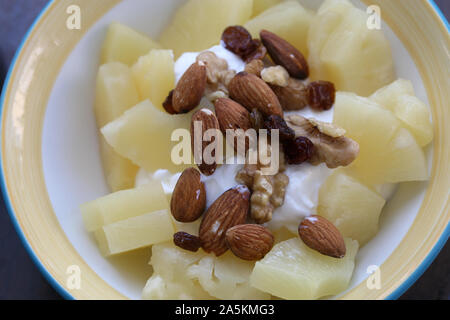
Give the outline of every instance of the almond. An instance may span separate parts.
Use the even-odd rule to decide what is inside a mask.
[[[206,66],[201,62],[195,62],[188,68],[179,81],[173,93],[172,106],[176,113],[186,113],[192,110],[198,106],[205,91],[207,82],[207,73]]]
[[[195,168],[187,168],[182,174],[178,180],[172,195],[170,207],[173,216],[177,221],[186,223],[196,221],[203,213],[206,206],[206,193],[204,184],[201,180],[201,175]]]
[[[254,261],[262,259],[272,248],[274,243],[274,237],[268,229],[260,225],[252,224],[245,224],[241,225],[238,225],[231,228],[226,232],[226,240],[229,247],[236,256],[244,260]]]
[[[295,48],[295,47],[285,40],[275,34],[265,30],[260,31],[260,37],[270,56],[275,63],[284,67],[292,77],[300,79],[306,79],[309,75],[309,69],[308,64],[302,53]]]
[[[210,141],[203,141],[203,137],[205,132],[209,130],[217,130],[217,134],[221,134],[219,127],[219,123],[215,114],[211,110],[203,108],[199,110],[192,115],[191,124],[191,141],[192,151],[194,155],[195,162],[198,166],[201,172],[207,176],[212,175],[215,171],[217,167],[217,163],[215,159],[215,151],[213,150],[211,155],[212,159],[204,159],[204,152],[206,147],[210,144],[214,142],[214,138]]]
[[[242,105],[250,111],[254,108],[258,109],[263,114],[266,116],[275,115],[283,116],[283,110],[277,97],[270,87],[261,79],[255,75],[244,72],[240,72],[232,79],[228,87],[230,93],[230,97]]]
[[[238,103],[230,99],[226,98],[220,98],[215,101],[215,108],[220,128],[225,135],[227,129],[234,129],[232,130],[240,129],[247,130],[253,127],[252,126],[250,120],[250,112]]]
[[[246,221],[250,203],[250,191],[245,185],[239,185],[222,194],[210,207],[205,214],[201,223],[199,232],[199,236],[201,240],[203,249],[207,252],[213,252],[216,256],[220,256],[228,250],[226,242],[226,234],[227,230],[237,225],[243,224]]]
[[[304,219],[299,226],[298,230],[300,237],[306,245],[312,249],[317,251],[324,255],[336,258],[343,258],[346,253],[345,243],[342,235],[338,229],[329,221],[323,217],[317,215],[313,215]]]
[[[173,107],[173,96],[174,90],[171,90],[168,95],[164,102],[163,103],[163,107],[167,113],[172,114],[177,114],[177,113]]]

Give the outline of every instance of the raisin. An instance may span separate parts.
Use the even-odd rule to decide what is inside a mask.
[[[279,136],[281,141],[283,142],[293,140],[295,137],[295,133],[293,129],[289,127],[283,118],[277,115],[272,115],[268,117],[267,117],[265,121],[264,122],[265,128],[269,130],[274,130],[278,129],[279,131]]]
[[[333,83],[326,81],[318,81],[312,82],[308,85],[308,102],[311,107],[312,108],[319,111],[323,111],[331,109],[335,101],[335,95],[336,91]]]
[[[222,35],[222,41],[224,42],[226,49],[234,53],[243,59],[244,61],[249,62],[255,59],[263,59],[267,53],[266,49],[260,40],[254,39],[252,37],[248,30],[241,26],[231,26],[226,28]]]
[[[264,128],[264,120],[263,116],[259,110],[255,108],[252,111],[250,114],[250,120],[253,128],[258,131],[259,130]]]
[[[194,252],[198,251],[201,246],[201,241],[199,237],[189,234],[185,232],[178,232],[173,235],[174,244],[179,247],[186,250]]]
[[[172,114],[177,114],[177,113],[173,107],[173,105],[172,103],[174,90],[171,90],[168,96],[163,103],[163,107],[166,111],[168,113],[174,115]]]
[[[300,164],[304,162],[309,160],[313,154],[314,146],[312,142],[308,138],[304,137],[298,137],[294,139],[283,144],[285,156],[288,163],[291,164]]]
[[[222,39],[224,43],[226,48],[241,57],[249,52],[249,50],[255,50],[256,48],[251,35],[244,27],[240,26],[231,26],[226,28],[222,35]]]

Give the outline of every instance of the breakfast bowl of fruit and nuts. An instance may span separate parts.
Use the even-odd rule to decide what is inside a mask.
[[[125,1],[98,4],[82,0],[69,11],[84,17],[81,27],[67,22],[67,29],[52,32],[39,44],[25,43],[5,94],[3,117],[3,174],[12,214],[39,265],[65,296],[83,299],[136,299],[309,300],[327,298],[364,299],[396,298],[417,278],[448,237],[448,120],[445,104],[448,94],[448,60],[438,42],[448,47],[448,34],[430,3],[414,0],[416,8],[403,2],[330,0],[320,1],[245,0]],[[46,9],[50,14],[38,21],[62,22],[57,12],[68,9],[56,1]],[[414,21],[417,11],[429,24],[421,29]],[[35,30],[42,33],[47,25],[36,23]],[[39,117],[37,101],[46,106]],[[39,147],[29,141],[40,136]],[[55,66],[44,72],[53,57]]]

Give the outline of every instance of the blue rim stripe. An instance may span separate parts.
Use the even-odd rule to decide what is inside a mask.
[[[37,255],[34,252],[23,232],[16,217],[13,209],[10,200],[4,176],[4,172],[3,161],[0,161],[0,185],[4,201],[11,220],[16,231],[21,241],[33,262],[50,285],[65,299],[70,300],[74,300],[74,297],[57,281],[53,277],[44,266]],[[3,120],[3,111],[7,88],[14,68],[17,60],[24,46],[30,35],[41,18],[55,0],[50,0],[42,10],[31,26],[28,30],[16,52],[8,70],[7,76],[5,78],[0,101],[0,120]],[[2,130],[2,121],[0,121],[0,133]],[[2,151],[0,147],[0,157]]]
[[[38,268],[41,273],[52,287],[65,299],[74,300],[74,297],[58,282],[54,278],[47,270],[34,252],[21,229],[12,207],[9,196],[4,177],[3,161],[0,161],[0,188],[10,217],[16,231],[20,239],[33,262]],[[440,238],[430,252],[416,270],[397,288],[385,299],[394,300],[401,296],[425,271],[436,257],[448,240],[450,233],[450,223],[449,223]],[[4,83],[0,103],[0,120],[2,120],[3,114],[3,110],[7,87],[17,60],[26,42],[37,23],[55,0],[50,0],[37,17],[25,35],[12,60],[6,77]],[[428,0],[448,30],[450,33],[450,25],[443,13],[433,0]],[[2,121],[0,121],[0,133],[2,130]],[[1,156],[1,148],[0,150],[0,158]]]

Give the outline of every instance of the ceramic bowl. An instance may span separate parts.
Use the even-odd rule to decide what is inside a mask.
[[[138,298],[150,271],[147,264],[151,250],[140,250],[118,258],[106,259],[100,255],[93,239],[83,228],[78,204],[105,195],[108,191],[103,177],[98,150],[97,133],[92,109],[99,52],[107,25],[113,21],[123,22],[156,38],[181,0],[110,0],[106,1],[72,0],[69,5],[77,5],[81,10],[82,24],[80,30],[69,30],[66,26],[69,3],[65,1],[51,1],[43,11],[30,30],[16,56],[6,79],[2,97],[1,148],[2,184],[5,200],[16,228],[30,254],[50,283],[66,298],[87,299],[107,299]],[[448,24],[433,1],[417,0],[371,0],[364,3],[380,5],[384,23],[383,27],[392,45],[398,76],[412,80],[418,96],[429,104],[434,122],[435,138],[428,152],[430,163],[430,180],[425,183],[402,184],[395,196],[388,204],[382,215],[379,234],[359,252],[354,276],[350,288],[338,297],[344,299],[374,299],[397,298],[421,275],[448,239],[449,234],[450,146],[450,87],[449,83],[450,57],[450,42]],[[380,267],[381,289],[369,289],[365,281],[372,265]],[[78,273],[81,279],[79,287],[71,282],[73,273]],[[303,0],[306,6],[317,6],[321,1]]]

